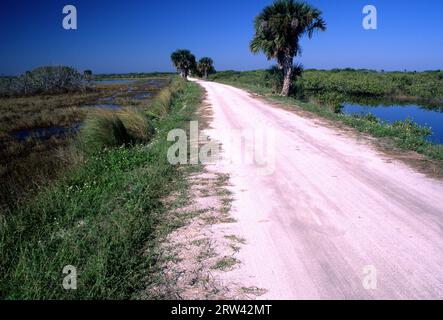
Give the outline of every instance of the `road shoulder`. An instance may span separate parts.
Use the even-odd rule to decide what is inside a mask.
[[[241,273],[242,264],[239,256],[243,246],[248,242],[243,238],[236,219],[232,214],[231,204],[233,200],[230,189],[230,176],[215,164],[197,165],[186,165],[181,168],[189,187],[163,201],[170,204],[167,218],[180,226],[164,238],[159,249],[159,256],[161,268],[158,272],[158,281],[154,281],[147,290],[156,297],[171,299],[215,300],[228,299],[254,299],[265,293],[265,289],[255,287],[252,282],[248,285],[241,281],[234,281],[235,277],[229,273]],[[212,117],[211,107],[205,100],[199,109],[197,116],[200,128],[200,145],[208,141],[204,131],[209,128]]]

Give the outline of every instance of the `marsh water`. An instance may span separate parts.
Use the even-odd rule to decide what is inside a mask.
[[[46,140],[52,137],[57,137],[62,138],[78,132],[82,126],[82,123],[77,123],[69,127],[51,127],[39,128],[25,129],[9,133],[16,139],[21,140],[26,140],[29,138],[36,138],[40,140]],[[140,79],[109,79],[92,81],[93,84],[104,85],[128,85],[126,92],[133,93],[133,99],[140,100],[153,97],[155,91],[165,86],[168,80],[160,78],[158,79],[149,79],[145,82],[156,90],[152,91],[148,90],[134,92],[134,87],[130,86]],[[115,103],[114,104],[115,96],[111,96],[99,99],[99,103],[94,105],[84,105],[82,108],[118,110],[124,107]]]
[[[370,105],[355,103],[344,103],[343,106],[342,112],[346,114],[358,114],[362,115],[367,114],[372,114],[378,118],[389,123],[392,123],[396,121],[403,121],[409,118],[414,122],[421,126],[431,127],[432,135],[428,137],[428,140],[434,143],[443,144],[443,106],[439,107],[433,107],[412,103],[404,104],[388,102],[383,103],[379,103],[374,105]]]
[[[37,138],[43,140],[49,139],[54,136],[59,137],[64,137],[71,134],[78,132],[82,125],[82,123],[75,123],[72,127],[68,128],[64,127],[56,127],[40,128],[26,129],[13,132],[12,134],[16,139],[21,140],[25,140],[31,137]]]
[[[104,109],[115,110],[121,109],[123,107],[117,104],[98,104],[96,105],[92,105],[84,106],[84,108]]]
[[[124,79],[105,79],[103,80],[96,80],[92,81],[92,83],[97,84],[101,84],[105,85],[108,84],[120,85],[131,84],[138,80]]]

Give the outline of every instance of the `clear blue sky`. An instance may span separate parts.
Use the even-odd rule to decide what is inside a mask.
[[[272,0],[225,0],[221,1],[205,0],[102,0],[51,0],[41,1],[1,0],[0,5],[0,74],[17,74],[41,65],[70,65],[80,70],[91,69],[96,73],[157,71],[173,71],[169,58],[171,52],[178,48],[188,48],[198,56],[212,56],[218,70],[232,69],[241,70],[264,68],[271,65],[263,55],[254,56],[249,52],[248,45],[253,33],[253,18]],[[302,40],[303,54],[297,58],[307,68],[325,68],[348,67],[393,70],[412,70],[443,69],[443,0],[311,0],[310,3],[320,8],[328,25],[328,31],[317,35],[311,40]],[[367,4],[374,4],[378,10],[378,31],[365,31],[362,26],[362,8]],[[76,5],[78,12],[78,30],[65,31],[62,27],[62,7],[67,4]]]

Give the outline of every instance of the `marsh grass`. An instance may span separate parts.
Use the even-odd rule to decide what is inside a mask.
[[[152,104],[151,109],[150,111],[153,115],[161,117],[165,115],[169,112],[169,110],[171,103],[172,96],[170,88],[166,88],[161,91],[160,91],[155,100]]]
[[[297,79],[295,97],[307,99],[314,97],[323,103],[338,102],[343,103],[343,98],[350,99],[373,98],[396,99],[404,101],[427,103],[431,107],[441,106],[443,99],[443,71],[411,72],[379,72],[371,70],[338,69],[332,70],[316,70],[310,69],[304,71],[301,78]],[[256,70],[252,71],[224,71],[209,76],[211,80],[245,86],[255,90],[254,92],[275,94],[275,84],[270,70]]]
[[[159,240],[164,233],[171,230],[163,216],[165,209],[162,199],[179,188],[186,188],[179,169],[168,163],[165,155],[170,144],[166,139],[167,131],[185,126],[184,121],[190,119],[201,98],[201,91],[197,85],[188,82],[180,95],[175,95],[171,102],[170,113],[158,119],[156,137],[149,143],[106,148],[86,156],[78,167],[73,169],[54,184],[46,187],[30,202],[1,218],[0,239],[0,297],[8,299],[125,299],[138,297],[147,278],[157,266],[156,248]],[[76,266],[78,273],[78,290],[63,290],[62,281],[65,276],[62,272],[64,265]]]
[[[97,110],[87,119],[80,135],[80,140],[82,144],[84,151],[88,153],[93,153],[101,150],[107,148],[120,146],[131,143],[131,138],[126,129],[122,121],[114,112],[106,110]]]
[[[84,128],[81,130],[80,137],[81,146],[85,152],[90,153],[96,152],[106,148],[115,147],[138,143],[149,142],[155,133],[154,125],[147,114],[141,110],[133,108],[127,108],[115,112],[111,110],[97,110],[91,113],[85,122]]]
[[[86,153],[91,153],[96,152],[107,148],[139,143],[146,143],[150,141],[155,133],[155,128],[154,119],[160,119],[168,115],[171,111],[173,98],[175,98],[181,93],[184,88],[177,84],[179,81],[174,81],[171,85],[161,90],[154,99],[146,110],[132,107],[116,111],[110,110],[96,110],[90,113],[80,134],[80,138],[81,144]]]
[[[120,110],[116,113],[123,123],[129,134],[134,142],[146,142],[150,141],[155,133],[155,127],[151,117],[149,117],[146,110],[142,110],[134,108],[128,108],[126,109]]]
[[[8,211],[31,198],[37,192],[65,171],[78,165],[78,155],[71,150],[82,143],[78,141],[73,142],[76,131],[71,128],[76,128],[96,111],[94,108],[84,107],[98,104],[117,103],[127,108],[115,111],[123,123],[131,141],[148,141],[154,130],[151,122],[148,122],[141,111],[149,109],[153,98],[133,99],[139,92],[150,92],[153,96],[171,81],[167,78],[155,78],[154,84],[148,79],[140,79],[129,85],[96,85],[92,91],[49,95],[38,95],[19,97],[0,98],[0,211]],[[67,129],[63,135],[50,135],[44,139],[33,134],[24,139],[20,139],[15,136],[23,131],[33,132],[34,130],[42,131],[53,128]],[[118,123],[115,123],[116,134],[119,134]],[[117,138],[126,141],[123,136]]]
[[[160,91],[152,103],[149,113],[155,117],[162,117],[169,113],[171,105],[171,101],[178,96],[182,94],[186,87],[184,83],[180,81],[173,81],[170,86],[165,88]]]
[[[2,146],[0,161],[0,212],[6,214],[13,208],[30,198],[43,186],[50,181],[58,177],[60,171],[69,170],[71,164],[59,159],[57,155],[71,144],[69,139],[65,138],[52,137],[50,140],[41,141],[40,139],[30,138],[25,141],[10,141]],[[72,158],[72,164],[77,163]]]

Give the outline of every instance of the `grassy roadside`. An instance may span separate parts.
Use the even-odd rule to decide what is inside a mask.
[[[166,139],[167,131],[185,126],[186,121],[191,119],[201,99],[201,90],[196,84],[186,83],[170,94],[161,94],[151,107],[162,110],[167,106],[168,112],[155,123],[156,133],[150,143],[140,143],[117,147],[110,147],[90,153],[83,164],[52,186],[38,194],[34,201],[5,217],[1,217],[0,234],[0,297],[7,299],[121,299],[136,298],[142,289],[146,276],[156,265],[155,247],[159,238],[169,229],[163,216],[165,208],[161,200],[179,188],[185,187],[179,170],[167,162],[166,155],[170,143]],[[77,290],[64,290],[61,283],[66,275],[61,272],[66,265],[76,266],[78,274]]]
[[[443,160],[443,145],[439,145],[429,142],[425,139],[430,132],[428,128],[421,127],[409,120],[396,122],[392,124],[383,121],[371,115],[363,116],[350,116],[340,113],[335,112],[334,108],[329,107],[315,103],[304,102],[291,97],[284,97],[273,94],[272,89],[259,82],[251,83],[249,78],[245,77],[243,82],[241,77],[232,78],[219,76],[211,79],[218,82],[234,86],[265,96],[269,101],[274,102],[282,103],[291,107],[301,109],[313,113],[326,119],[334,121],[341,125],[346,125],[362,132],[378,138],[386,138],[394,146],[403,150],[415,151],[428,157],[435,160]]]

